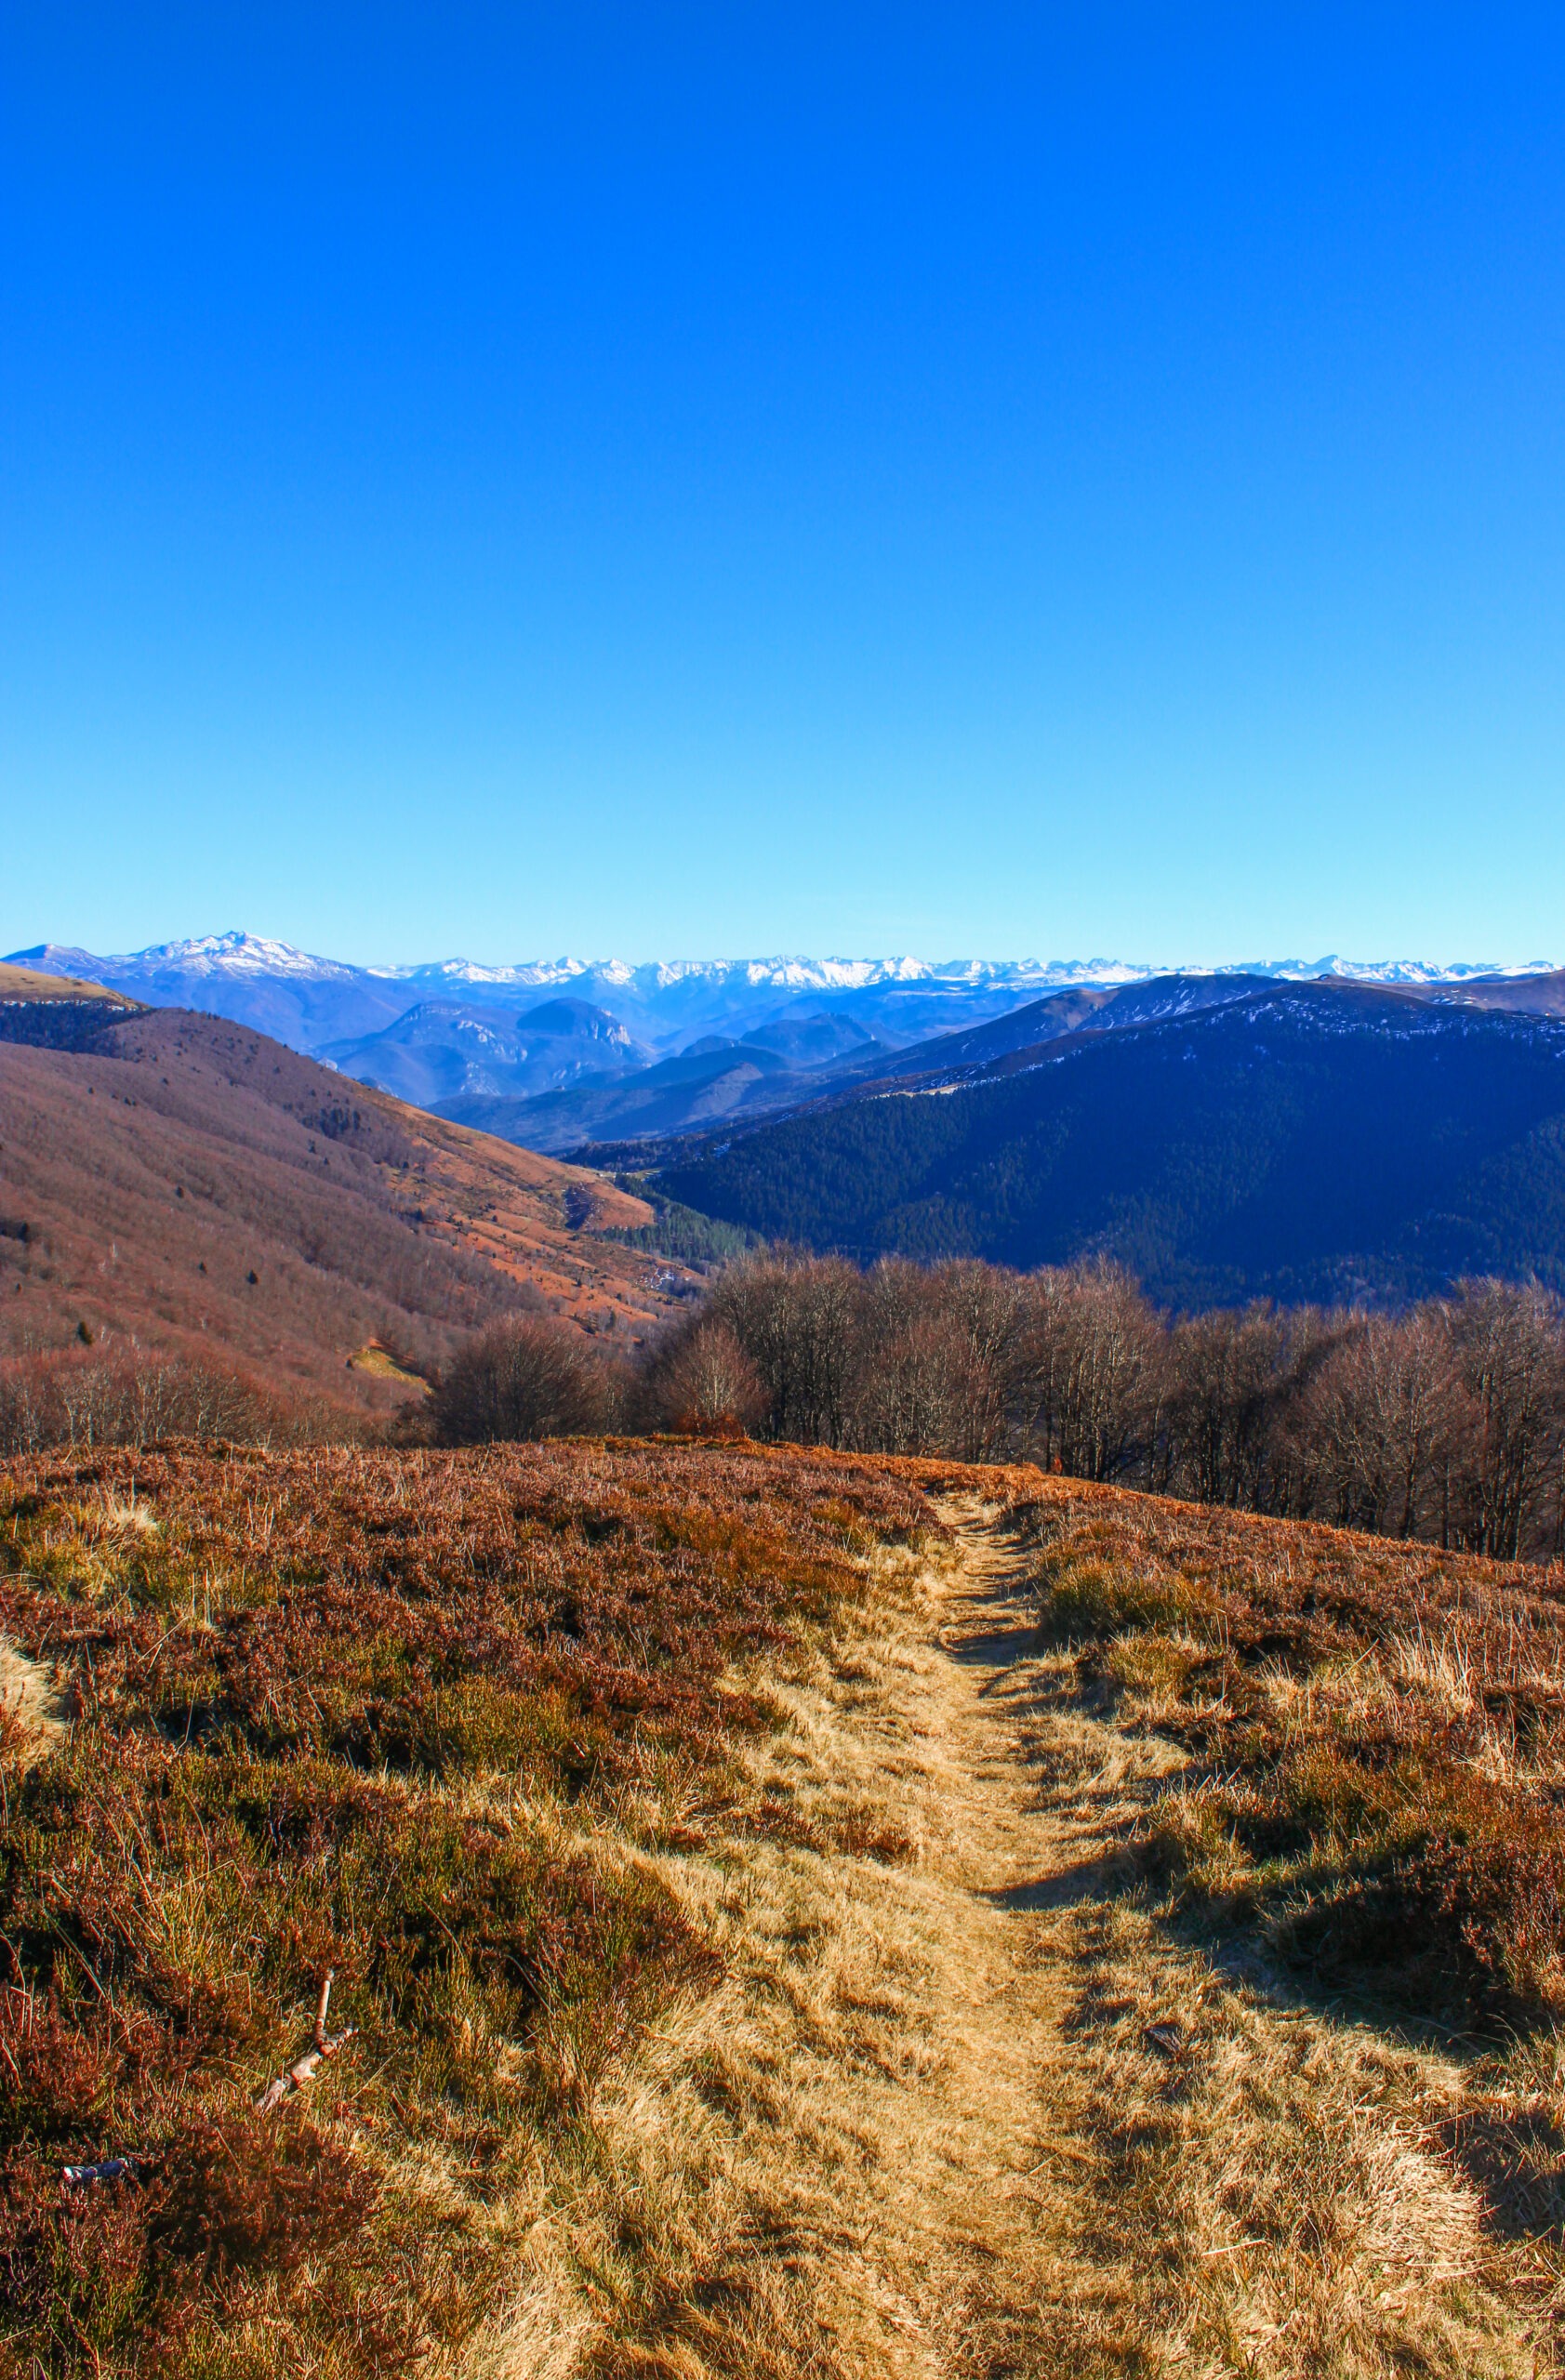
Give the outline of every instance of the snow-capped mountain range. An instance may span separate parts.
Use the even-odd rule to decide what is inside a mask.
[[[829,1006],[894,1046],[987,1020],[1054,991],[1132,985],[1175,972],[1174,967],[1107,959],[1037,960],[774,958],[645,962],[566,958],[497,965],[456,959],[418,964],[363,967],[306,953],[286,943],[237,931],[161,944],[131,954],[105,955],[50,943],[10,954],[10,963],[96,981],[150,1004],[193,1006],[266,1032],[312,1056],[343,1040],[386,1029],[418,1004],[443,1001],[464,1009],[505,1007],[512,1018],[561,990],[606,1010],[652,1051],[675,1051],[695,1036],[740,1035]],[[1552,972],[1558,961],[1355,961],[1331,956],[1313,960],[1266,959],[1178,972],[1306,980],[1327,975],[1380,985],[1411,986]]]

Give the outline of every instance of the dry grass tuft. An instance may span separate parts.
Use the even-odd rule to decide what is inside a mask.
[[[1553,2276],[1505,2259],[1488,2228],[1489,2205],[1466,2164],[1449,2151],[1464,2085],[1459,2072],[1364,2027],[1343,2027],[1230,1981],[1170,1944],[1147,1912],[1122,1902],[1075,1911],[1056,1923],[1048,1947],[1075,1966],[1079,1981],[1064,2026],[1074,2055],[1064,2094],[1087,2159],[1055,2162],[1075,2253],[1070,2303],[1053,2310],[1057,2373],[1245,2374],[1249,2380],[1414,2372],[1465,2380],[1518,2380],[1547,2368]]]

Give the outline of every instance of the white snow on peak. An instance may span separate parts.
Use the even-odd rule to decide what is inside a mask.
[[[1333,955],[1316,964],[1310,973],[1333,975],[1358,981],[1399,984],[1459,983],[1500,975],[1517,977],[1555,972],[1558,962],[1541,959],[1519,962],[1454,961],[1444,964],[1415,960],[1352,961]]]
[[[531,990],[590,981],[647,998],[683,987],[802,993],[863,990],[884,985],[921,985],[1035,997],[1056,989],[1131,985],[1161,974],[1257,974],[1292,982],[1325,976],[1390,985],[1461,983],[1493,975],[1527,975],[1553,972],[1560,962],[1545,959],[1513,961],[1352,960],[1333,954],[1314,960],[1268,959],[1241,962],[1134,962],[1099,957],[1081,959],[926,959],[907,954],[873,959],[779,955],[754,959],[664,960],[635,963],[614,958],[592,960],[568,957],[499,964],[453,958],[438,961],[360,967],[307,953],[285,942],[236,930],[169,942],[97,962],[107,975],[145,981],[170,976],[331,982],[373,981],[435,986]],[[91,956],[51,945],[15,956],[47,968]]]
[[[222,933],[175,940],[106,961],[118,972],[153,975],[175,971],[190,975],[272,976],[341,979],[359,972],[345,963],[314,957],[283,942],[236,930]]]
[[[573,982],[586,976],[603,984],[651,993],[691,983],[803,991],[852,990],[897,984],[929,984],[1047,988],[1135,982],[1160,971],[1149,965],[1115,960],[960,959],[930,960],[906,955],[882,959],[812,958],[796,954],[752,959],[666,960],[633,963],[617,959],[584,959],[565,957],[505,965],[482,965],[464,959],[379,967],[367,971],[391,981],[440,980],[507,986],[535,986]]]

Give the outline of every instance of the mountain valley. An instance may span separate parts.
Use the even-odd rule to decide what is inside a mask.
[[[1266,1294],[1288,1300],[1418,1296],[1470,1270],[1561,1278],[1561,1098],[1553,1054],[1565,1021],[1565,972],[1540,965],[1513,974],[1409,965],[1298,977],[1291,969],[1150,973],[1105,961],[1067,966],[785,961],[635,968],[567,962],[501,970],[443,965],[378,973],[233,934],[103,962],[111,1000],[157,999],[172,990],[266,1016],[319,1051],[319,1079],[362,1083],[448,1127],[627,1180],[723,1227],[853,1254],[980,1255],[1025,1266],[1101,1253],[1130,1265],[1156,1297],[1186,1304]],[[25,956],[31,984],[88,984],[89,954],[43,945]],[[56,1034],[89,1032],[55,1000]]]

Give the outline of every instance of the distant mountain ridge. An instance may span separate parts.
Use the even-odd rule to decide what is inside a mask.
[[[1168,968],[1111,959],[816,959],[785,956],[728,960],[630,961],[565,958],[495,966],[461,959],[369,968],[310,954],[281,941],[235,931],[165,943],[134,953],[105,956],[47,942],[9,955],[9,964],[97,982],[150,1005],[190,1006],[272,1035],[310,1056],[327,1054],[334,1044],[381,1033],[420,1003],[442,1000],[471,1009],[535,1007],[540,995],[564,992],[606,1011],[656,1057],[677,1053],[696,1036],[717,1033],[737,1038],[787,1020],[805,1021],[822,1003],[893,1048],[976,1024],[1055,992],[1125,987],[1170,973]],[[1425,986],[1548,973],[1558,961],[1355,961],[1330,956],[1317,960],[1271,959],[1183,971],[1188,975],[1346,980]]]
[[[329,1044],[321,1055],[336,1068],[418,1105],[445,1113],[458,1099],[528,1099],[585,1081],[609,1080],[653,1064],[653,1053],[632,1038],[611,1012],[577,998],[556,998],[526,1011],[512,1023],[498,1007],[484,1009],[448,1000],[420,1000],[378,1034]]]
[[[351,968],[245,936],[225,936],[113,959],[47,945],[17,956],[29,980],[106,984],[182,1034],[170,1008],[265,1014],[276,1039],[316,1038],[322,1063],[514,1145],[650,1179],[660,1196],[728,1225],[855,1255],[977,1253],[1027,1266],[1093,1252],[1120,1257],[1171,1302],[1423,1294],[1467,1271],[1536,1276],[1565,1292],[1565,970],[1391,962],[1300,976],[1291,965],[1162,975],[1095,962],[743,961],[636,968],[565,961],[456,975],[464,961],[396,972]]]

